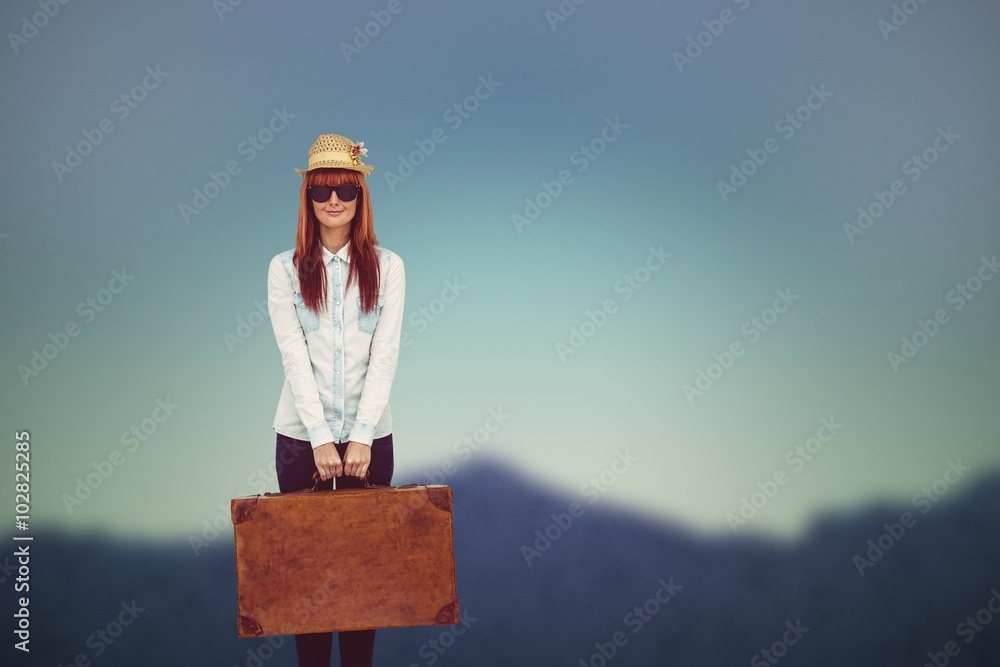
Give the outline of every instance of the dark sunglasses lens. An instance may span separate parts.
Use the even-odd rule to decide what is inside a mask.
[[[309,194],[312,200],[318,203],[325,202],[329,200],[333,189],[328,186],[315,185],[309,187]]]
[[[330,199],[331,193],[336,190],[339,201],[352,201],[357,198],[359,190],[359,185],[351,183],[346,183],[333,188],[329,186],[315,185],[309,187],[309,193],[312,200],[318,203],[326,202]]]
[[[359,187],[357,184],[350,183],[346,183],[336,187],[337,197],[342,201],[352,201],[358,197]]]

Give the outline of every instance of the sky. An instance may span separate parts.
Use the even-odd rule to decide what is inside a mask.
[[[49,17],[37,2],[18,0],[0,8],[7,44],[0,65],[5,91],[0,233],[2,435],[13,452],[20,431],[30,432],[32,525],[142,537],[185,538],[227,514],[231,497],[276,490],[272,422],[283,380],[279,353],[265,311],[269,259],[294,245],[299,177],[314,138],[332,132],[366,143],[377,241],[404,259],[407,285],[403,346],[391,395],[397,484],[447,480],[475,460],[505,464],[570,500],[588,498],[710,535],[757,534],[796,540],[820,517],[870,505],[957,494],[998,469],[1000,280],[997,176],[999,47],[993,32],[1000,10],[991,2],[599,2],[432,3],[409,0],[344,5],[316,2],[67,3]],[[13,484],[3,487],[6,508],[14,508]]]

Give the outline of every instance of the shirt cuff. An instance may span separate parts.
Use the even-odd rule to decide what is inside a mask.
[[[374,437],[375,425],[361,422],[355,421],[352,427],[348,440],[361,443],[371,447]]]
[[[335,441],[332,432],[329,426],[325,421],[321,423],[307,428],[312,448],[314,449],[320,446]]]

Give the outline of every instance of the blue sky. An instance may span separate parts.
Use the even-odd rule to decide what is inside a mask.
[[[970,470],[947,493],[997,469],[998,323],[997,129],[997,8],[984,0],[925,4],[891,31],[893,3],[587,2],[556,23],[557,3],[269,3],[247,0],[221,14],[211,2],[66,4],[43,20],[36,3],[17,1],[0,10],[9,42],[0,66],[6,86],[0,265],[3,286],[2,417],[6,432],[31,431],[34,520],[70,530],[102,529],[130,535],[188,535],[235,496],[258,492],[273,473],[273,416],[282,382],[280,356],[262,309],[268,260],[294,243],[299,176],[315,136],[332,131],[366,143],[377,238],[407,264],[405,345],[392,392],[397,484],[459,471],[471,456],[497,459],[551,488],[579,497],[604,477],[599,500],[709,533],[730,534],[727,517],[777,476],[787,479],[741,531],[795,537],[819,515],[886,499],[908,503],[960,459]],[[120,462],[83,501],[74,489],[118,450]],[[484,431],[492,409],[510,415],[494,433]],[[50,344],[38,375],[19,372]],[[199,190],[208,204],[186,219],[181,205],[194,206]],[[861,230],[858,208],[876,212],[883,213]],[[611,466],[627,450],[637,462],[624,470]],[[462,286],[452,304],[439,300],[455,284]],[[122,438],[137,427],[145,440]]]

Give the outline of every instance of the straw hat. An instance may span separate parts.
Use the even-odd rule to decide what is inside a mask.
[[[359,159],[367,153],[364,142],[356,143],[343,136],[334,134],[321,134],[310,148],[308,155],[308,165],[306,170],[295,169],[296,172],[304,178],[307,171],[319,168],[342,168],[361,172],[366,178],[372,171],[375,166],[363,164]]]

